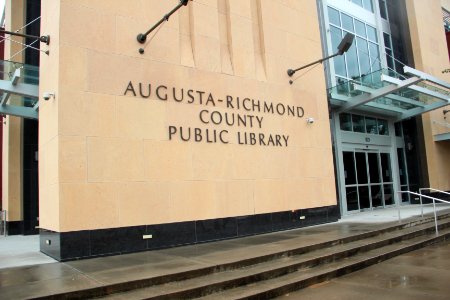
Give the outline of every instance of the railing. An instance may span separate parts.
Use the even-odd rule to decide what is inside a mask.
[[[438,235],[437,217],[436,208],[436,201],[437,201],[445,203],[450,204],[450,202],[437,198],[409,191],[398,191],[398,193],[406,193],[414,195],[419,196],[422,209],[422,218],[423,216],[423,206],[422,197],[424,197],[433,201],[433,209],[434,213],[435,225],[436,235]],[[423,188],[419,189],[420,193],[423,190],[432,190],[441,192],[450,195],[449,193],[430,188]],[[400,207],[399,201],[398,203],[397,201],[397,206],[398,212],[399,222],[401,222]]]
[[[431,191],[437,192],[448,195],[450,196],[450,193],[443,191],[432,188],[420,188],[419,190],[420,196],[421,194],[420,198],[421,212],[422,218],[423,216],[423,210],[422,195],[422,191],[426,190]],[[442,201],[444,201],[443,199]]]
[[[0,235],[2,235],[6,236],[7,233],[6,228],[6,210],[1,210],[0,213]]]

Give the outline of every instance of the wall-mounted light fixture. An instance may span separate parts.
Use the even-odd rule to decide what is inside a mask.
[[[296,69],[288,69],[287,72],[288,76],[291,77],[298,71],[306,68],[329,59],[339,55],[341,55],[348,51],[352,44],[354,39],[354,35],[350,33],[347,33],[341,41],[337,48],[338,52],[334,54],[318,60],[303,66]],[[293,82],[291,79],[289,82],[291,85]]]
[[[315,119],[311,117],[310,117],[306,119],[307,124],[313,124],[315,121]]]
[[[42,96],[43,96],[43,99],[47,101],[52,98],[55,99],[55,93],[53,92],[44,92]]]
[[[139,33],[137,36],[137,41],[142,44],[146,43],[147,37],[147,36],[165,21],[169,21],[170,16],[183,6],[187,6],[189,0],[180,0],[179,4],[173,9],[168,13],[163,16],[163,18],[147,31],[144,33]],[[145,48],[140,48],[139,51],[140,54],[143,54],[145,50],[143,49]]]

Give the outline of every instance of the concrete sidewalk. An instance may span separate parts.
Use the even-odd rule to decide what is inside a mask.
[[[273,233],[188,246],[115,256],[95,258],[61,263],[57,262],[49,263],[53,260],[38,252],[37,240],[32,239],[36,237],[8,237],[0,239],[0,243],[3,255],[0,261],[8,261],[3,265],[13,265],[16,260],[16,267],[0,269],[0,299],[21,299],[101,286],[122,282],[126,280],[135,280],[186,271],[202,267],[211,266],[275,252],[285,248],[304,246],[374,230],[383,227],[398,223],[398,213],[397,208],[381,209],[342,218],[339,222]],[[418,206],[402,207],[401,214],[403,220],[415,216],[420,216],[421,210]],[[449,213],[449,206],[440,205],[439,209],[441,213]],[[433,208],[426,207],[425,211],[429,216]],[[20,266],[27,263],[36,265]],[[23,243],[19,246],[21,238]],[[28,243],[30,247],[24,246]]]

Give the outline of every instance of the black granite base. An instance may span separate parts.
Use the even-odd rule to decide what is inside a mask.
[[[24,225],[23,221],[8,221],[10,222],[6,222],[7,234],[10,235],[19,235],[23,234],[24,230]]]
[[[55,232],[41,229],[40,238],[40,251],[58,260],[63,261],[102,256],[113,255],[172,247],[233,238],[315,225],[337,221],[340,216],[339,207],[335,206],[322,207],[297,210],[245,216],[164,224],[127,227],[69,232]],[[151,236],[151,238],[143,239],[144,235]]]

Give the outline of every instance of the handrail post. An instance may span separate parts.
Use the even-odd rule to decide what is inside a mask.
[[[423,207],[422,194],[422,190],[424,189],[420,188],[422,189],[419,189],[420,196],[419,196],[421,208],[421,216],[423,219]]]
[[[436,236],[440,235],[439,234],[438,231],[437,218],[436,209],[435,202],[435,198],[433,198],[433,206],[434,214],[435,222]]]
[[[397,203],[398,215],[399,223],[401,223],[401,219],[400,208],[399,201],[400,203],[399,198],[398,196],[397,199]],[[400,193],[402,192],[400,191],[399,191]]]

